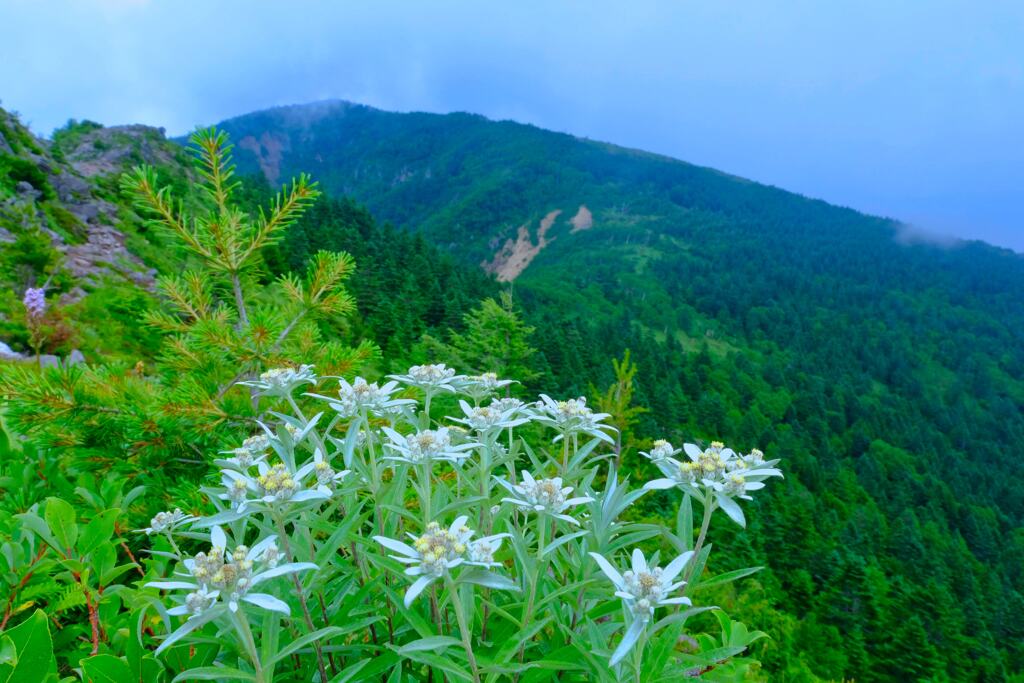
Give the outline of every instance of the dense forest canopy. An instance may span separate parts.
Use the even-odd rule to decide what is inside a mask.
[[[653,471],[635,452],[658,438],[725,442],[783,459],[786,476],[753,501],[747,534],[726,534],[712,562],[716,572],[756,564],[768,568],[718,597],[736,615],[771,637],[753,646],[769,680],[900,680],[1013,681],[1024,675],[1024,490],[1019,457],[1024,441],[1024,257],[977,242],[944,247],[901,242],[899,225],[678,161],[516,124],[467,115],[393,114],[344,102],[263,111],[223,122],[246,178],[242,204],[260,204],[282,180],[308,171],[327,193],[264,252],[255,279],[265,283],[304,270],[320,250],[349,252],[356,264],[347,285],[358,313],[345,321],[326,319],[318,329],[361,350],[360,365],[379,375],[450,357],[486,302],[508,292],[536,353],[524,355],[525,390],[597,395],[617,380],[611,361],[629,352],[634,363],[635,441],[622,466],[643,479]],[[5,113],[0,150],[0,205],[11,240],[4,245],[3,341],[28,354],[33,337],[18,298],[25,287],[48,283],[55,296],[81,290],[49,317],[46,353],[65,355],[80,347],[88,360],[154,363],[153,335],[139,320],[156,299],[135,272],[175,273],[190,261],[134,214],[111,176],[130,162],[154,162],[163,180],[186,192],[191,180],[176,150],[158,135],[76,123],[57,133],[51,143],[36,140]],[[60,265],[71,247],[89,243],[99,223],[80,206],[100,200],[139,262],[81,273]],[[116,467],[93,426],[81,425],[91,469]],[[662,521],[671,499],[662,492],[644,499],[644,515]],[[182,453],[137,438],[138,458]],[[67,179],[91,171],[86,189],[70,188]],[[167,490],[196,497],[195,486],[180,481]]]

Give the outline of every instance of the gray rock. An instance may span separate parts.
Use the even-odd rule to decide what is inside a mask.
[[[81,351],[77,349],[73,349],[69,355],[66,360],[66,365],[68,366],[85,363],[85,358]]]
[[[17,352],[12,349],[4,342],[0,341],[0,359],[5,359],[12,360],[25,358],[24,354]]]
[[[20,195],[32,197],[34,199],[41,197],[42,193],[34,188],[28,181],[19,181],[15,187],[16,192]]]
[[[70,172],[66,172],[55,175],[51,178],[51,182],[59,198],[66,203],[76,199],[88,197],[91,193],[91,189],[89,183],[82,178]]]
[[[41,367],[60,367],[60,359],[58,356],[49,354],[44,354],[39,357],[39,363]]]
[[[70,205],[67,207],[70,212],[83,223],[88,223],[94,220],[100,213],[100,206],[95,203],[90,202],[80,204]]]

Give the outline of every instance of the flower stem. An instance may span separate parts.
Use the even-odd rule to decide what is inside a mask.
[[[241,610],[234,615],[237,629],[254,668],[255,680],[256,683],[266,683],[262,666],[256,647],[254,637],[244,612]]]
[[[697,563],[707,534],[711,518],[714,508],[714,501],[711,489],[708,486],[705,490],[704,509],[704,514],[697,541],[694,547],[694,554],[691,562],[684,577],[685,584],[684,593],[688,587]]]
[[[428,525],[431,521],[432,509],[432,488],[430,464],[430,460],[424,460],[417,469],[417,473],[421,491],[420,495],[422,508],[424,516],[424,526]]]
[[[301,606],[305,623],[311,634],[315,630],[311,615],[302,585],[296,573],[292,573],[291,577]],[[295,559],[292,553],[284,522],[279,515],[275,515],[275,520],[286,558],[290,563]],[[326,670],[322,650],[319,642],[314,642],[313,646],[316,656],[321,681],[327,681]]]
[[[474,683],[479,683],[480,679],[477,662],[473,651],[471,639],[471,634],[468,627],[463,603],[453,580],[449,574],[446,574],[446,580],[449,590],[450,597],[454,607],[462,641],[473,676]]]

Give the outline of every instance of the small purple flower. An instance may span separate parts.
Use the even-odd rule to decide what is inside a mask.
[[[30,318],[37,319],[41,318],[44,314],[46,309],[45,292],[44,288],[33,288],[29,287],[25,292],[23,299],[23,303]]]

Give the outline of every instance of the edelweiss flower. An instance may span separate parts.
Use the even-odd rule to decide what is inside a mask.
[[[670,457],[655,462],[666,477],[648,482],[643,489],[650,490],[678,487],[708,504],[704,491],[712,492],[719,507],[738,524],[745,527],[745,520],[742,510],[733,498],[751,500],[748,492],[764,488],[763,480],[775,476],[782,477],[781,471],[775,467],[779,460],[765,461],[762,452],[756,449],[745,455],[739,455],[719,442],[712,442],[710,447],[703,450],[693,444],[683,444],[689,461],[680,462]]]
[[[371,413],[379,416],[407,405],[416,404],[414,399],[396,399],[391,397],[398,389],[398,384],[395,380],[380,386],[376,383],[368,383],[363,377],[356,377],[351,384],[343,378],[339,379],[339,398],[335,398],[313,394],[308,394],[328,401],[330,406],[344,417],[352,417],[365,413]]]
[[[443,364],[433,364],[415,366],[411,367],[406,375],[389,375],[389,378],[408,385],[417,387],[429,393],[433,393],[439,390],[454,392],[463,378],[456,375],[454,370]]]
[[[262,395],[282,397],[291,394],[294,389],[304,384],[315,383],[316,377],[312,370],[313,365],[302,365],[298,368],[277,368],[268,370],[261,374],[257,380],[238,382],[238,384],[256,388]]]
[[[244,471],[260,460],[264,458],[271,446],[269,437],[265,434],[257,434],[245,439],[240,447],[221,452],[233,456],[225,460],[215,460],[216,464],[230,467]]]
[[[510,498],[503,498],[501,502],[508,502],[523,508],[552,516],[578,526],[579,522],[574,518],[563,513],[566,509],[583,503],[592,502],[593,498],[585,496],[572,498],[567,497],[573,491],[573,487],[563,487],[561,477],[536,480],[530,472],[523,470],[522,475],[523,482],[519,484],[513,484],[503,479],[496,479],[499,483],[516,497]]]
[[[184,514],[180,509],[176,508],[173,512],[160,512],[151,519],[150,526],[141,530],[148,535],[155,533],[171,533],[178,527],[196,520],[198,518]]]
[[[560,433],[554,440],[556,442],[567,436],[580,433],[592,436],[608,443],[614,443],[614,439],[603,430],[618,431],[613,427],[600,422],[611,415],[605,413],[595,413],[587,406],[585,397],[563,401],[555,401],[542,393],[541,398],[535,405],[538,411],[537,421],[556,428]]]
[[[501,546],[501,540],[510,534],[501,534],[482,538],[472,543],[468,542],[474,533],[466,526],[467,516],[459,516],[447,530],[434,521],[428,524],[425,532],[420,538],[408,533],[413,542],[412,546],[397,540],[377,535],[373,539],[386,548],[399,554],[389,556],[409,566],[405,571],[405,575],[418,577],[406,592],[404,599],[405,607],[410,606],[417,596],[433,581],[442,578],[452,569],[462,564],[485,566],[496,566],[492,554]]]
[[[640,454],[648,458],[654,463],[659,463],[667,460],[678,454],[682,450],[673,448],[672,444],[665,440],[656,440],[653,444],[650,452],[645,452],[641,451]]]
[[[664,568],[648,566],[646,559],[640,549],[634,549],[632,556],[632,569],[620,574],[614,566],[598,553],[589,553],[616,588],[615,595],[621,598],[632,616],[633,620],[611,658],[610,665],[614,666],[630,651],[652,617],[656,607],[679,604],[692,604],[688,597],[667,597],[686,582],[674,581],[693,555],[692,550],[682,554]]]
[[[453,421],[465,424],[475,431],[482,433],[518,426],[529,421],[529,417],[515,417],[515,408],[505,411],[501,410],[500,405],[496,401],[489,406],[472,407],[465,400],[459,400],[460,405],[466,418],[452,418]]]
[[[219,497],[230,502],[237,512],[242,513],[254,504],[277,505],[284,503],[298,503],[329,498],[333,490],[333,485],[349,473],[348,469],[338,473],[325,466],[322,455],[318,449],[314,455],[314,459],[293,472],[282,461],[271,466],[265,461],[256,462],[258,475],[254,477],[246,473],[227,469],[222,470],[222,483],[227,490]],[[308,486],[303,482],[313,472],[317,473],[315,486]],[[251,499],[249,493],[256,494]],[[325,484],[329,481],[331,486]]]
[[[250,592],[254,587],[271,578],[318,568],[314,563],[296,563],[278,564],[278,553],[275,536],[268,537],[252,548],[237,544],[229,553],[227,538],[223,530],[216,526],[211,529],[211,549],[183,562],[188,573],[177,573],[181,580],[150,582],[145,586],[166,590],[188,590],[181,604],[167,611],[171,615],[189,615],[189,622],[173,633],[157,648],[157,654],[189,632],[214,616],[219,601],[224,600],[229,610],[235,613],[239,608],[239,601],[288,615],[291,611],[286,603],[269,594]]]
[[[515,383],[514,380],[498,380],[496,373],[488,372],[481,375],[465,377],[458,387],[459,391],[473,398],[474,400],[479,401],[493,394],[500,389]]]
[[[384,459],[398,461],[413,465],[431,461],[461,462],[470,456],[469,452],[479,444],[471,442],[453,445],[448,428],[440,428],[436,430],[425,430],[405,436],[388,427],[382,428],[390,440],[384,446],[397,454],[383,457]]]

